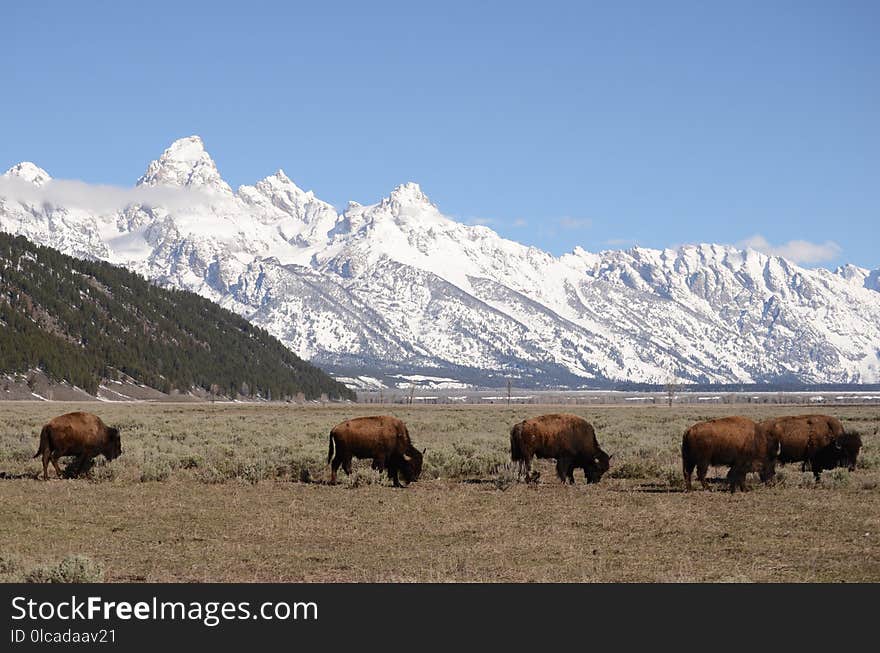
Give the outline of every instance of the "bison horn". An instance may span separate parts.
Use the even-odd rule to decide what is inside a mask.
[[[410,462],[412,459],[412,457],[404,453],[403,458],[406,462]]]
[[[422,451],[423,456],[425,454],[427,449],[425,447]]]

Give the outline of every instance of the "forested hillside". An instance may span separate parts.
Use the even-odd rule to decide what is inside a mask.
[[[94,395],[103,379],[116,379],[123,375],[164,392],[199,389],[229,396],[241,395],[277,399],[304,394],[306,398],[330,397],[352,399],[354,393],[309,363],[299,358],[263,329],[191,292],[158,288],[132,272],[106,263],[76,259],[7,233],[0,233],[0,373],[22,373],[38,367],[53,380],[68,381]]]

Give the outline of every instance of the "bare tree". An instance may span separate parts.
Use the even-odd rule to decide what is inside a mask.
[[[676,393],[678,389],[678,385],[677,378],[673,373],[668,379],[665,388],[667,396],[667,402],[669,407],[672,407],[674,398]]]

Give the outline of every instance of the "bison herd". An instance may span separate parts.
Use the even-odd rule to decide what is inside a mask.
[[[823,415],[804,415],[774,418],[757,423],[744,417],[726,417],[695,424],[685,431],[682,443],[682,461],[686,489],[691,490],[691,477],[695,468],[703,489],[707,489],[706,474],[709,466],[729,466],[727,478],[731,492],[738,488],[745,490],[745,475],[754,470],[763,482],[769,484],[774,480],[776,463],[801,462],[802,471],[810,470],[818,483],[822,471],[840,466],[854,470],[862,442],[858,433],[846,432],[838,419]]]
[[[730,491],[745,490],[745,474],[756,471],[764,484],[773,482],[776,464],[800,462],[802,471],[810,470],[818,483],[822,471],[840,466],[854,470],[862,443],[858,433],[846,431],[838,419],[823,414],[772,418],[759,423],[744,417],[725,417],[695,424],[685,431],[681,447],[683,476],[687,490],[692,490],[691,480],[694,469],[703,488],[707,490],[706,474],[710,466],[725,466],[729,468],[727,479]],[[530,466],[534,457],[555,460],[557,477],[563,482],[574,483],[574,471],[581,468],[587,483],[598,483],[609,469],[612,456],[601,449],[592,425],[581,417],[570,414],[548,414],[518,422],[510,430],[510,457],[528,481],[537,479]],[[352,458],[371,459],[373,469],[386,472],[395,487],[400,487],[400,476],[408,484],[419,479],[425,450],[419,451],[413,444],[406,426],[401,420],[390,416],[371,416],[345,420],[330,431],[327,463],[331,466],[331,483],[335,483],[339,467],[351,475]],[[75,456],[77,471],[87,462],[102,453],[109,462],[122,454],[120,433],[92,413],[74,412],[54,418],[42,428],[36,458],[42,456],[43,478],[47,480],[49,461],[61,477],[57,461],[60,456]]]

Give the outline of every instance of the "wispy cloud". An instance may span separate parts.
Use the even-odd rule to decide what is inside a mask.
[[[605,241],[605,244],[611,247],[623,247],[635,244],[635,240],[624,238],[612,238]]]
[[[476,218],[472,218],[467,221],[469,225],[484,226],[490,226],[499,224],[499,220],[493,218],[477,217]]]
[[[194,189],[167,187],[153,187],[141,186],[129,188],[89,183],[75,180],[51,180],[38,187],[22,179],[0,176],[0,196],[12,201],[34,204],[45,204],[83,209],[95,213],[104,214],[119,211],[132,204],[139,204],[145,206],[161,206],[172,210],[176,210],[216,204],[228,201],[225,197]]]
[[[767,239],[760,234],[756,234],[742,241],[738,244],[772,256],[780,256],[798,264],[817,264],[834,260],[841,254],[842,248],[835,242],[829,240],[822,243],[815,243],[804,240],[792,240],[786,243],[775,245],[771,244]]]
[[[487,217],[469,217],[471,218],[459,219],[463,223],[475,226],[484,226],[496,228],[498,227],[509,226],[520,228],[527,226],[527,221],[522,218],[511,219]]]
[[[557,220],[557,224],[564,229],[571,230],[577,230],[586,229],[592,227],[593,221],[589,218],[584,218],[562,217]]]

